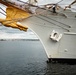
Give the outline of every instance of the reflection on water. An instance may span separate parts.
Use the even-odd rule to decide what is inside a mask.
[[[61,75],[61,74],[65,75],[63,74],[68,75],[76,75],[76,65],[63,64],[59,63],[54,63],[56,64],[52,63],[46,63],[47,59],[46,53],[45,53],[44,49],[39,41],[0,41],[0,75]]]

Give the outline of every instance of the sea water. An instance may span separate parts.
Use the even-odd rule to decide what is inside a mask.
[[[16,41],[0,41],[0,75],[61,75],[61,74],[65,75],[63,74],[68,75],[76,75],[76,65],[65,64],[57,63],[49,63],[45,62],[47,61],[47,56],[43,47],[41,43],[39,42],[41,41],[35,41],[37,40],[33,41],[20,41],[16,40],[18,41],[14,40]]]
[[[41,75],[45,74],[46,63],[47,57],[45,52],[44,49],[39,41],[0,41],[0,75],[35,75],[39,74]]]

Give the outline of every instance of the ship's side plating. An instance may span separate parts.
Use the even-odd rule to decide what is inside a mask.
[[[47,55],[49,59],[76,59],[76,14],[75,12],[71,12],[70,10],[63,11],[62,7],[59,11],[56,12],[58,13],[52,13],[51,11],[38,8],[36,11],[36,13],[35,12],[36,15],[33,15],[33,16],[29,18],[24,20],[25,21],[20,22],[24,25],[26,25],[37,35],[44,47]],[[19,8],[20,6],[21,8],[24,3],[23,1],[21,6],[20,5],[19,3],[19,6],[17,5]],[[24,4],[23,8],[25,9],[25,5]],[[38,15],[37,13],[40,12],[39,14],[41,15]],[[8,1],[10,2],[10,0],[7,0]],[[17,0],[16,0],[17,2],[19,1]],[[5,0],[3,0],[5,1],[7,1]]]
[[[51,58],[56,59],[76,59],[76,16],[75,12],[72,12],[68,10],[66,11],[58,12],[58,14],[54,14],[50,12],[49,12],[44,11],[47,13],[43,14],[34,16],[21,22],[23,25],[27,25],[30,29],[34,31],[39,38],[43,45],[45,49],[47,55],[50,60],[50,58],[53,59]],[[58,41],[51,39],[50,36],[52,35],[53,31],[55,31],[59,34],[57,35],[61,34],[62,34],[62,35]],[[48,13],[48,16],[47,14]]]

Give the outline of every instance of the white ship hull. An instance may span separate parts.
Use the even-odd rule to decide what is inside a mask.
[[[34,33],[35,31],[35,33],[38,37],[43,45],[44,48],[46,52],[48,58],[51,59],[49,58],[54,59],[76,59],[76,20],[75,16],[76,14],[70,11],[63,11],[65,12],[60,12],[66,14],[67,18],[64,16],[57,14],[59,15],[52,15],[52,12],[51,14],[50,12],[51,15],[45,16],[47,15],[42,15],[34,16],[21,22],[23,25],[27,25]],[[51,35],[53,30],[57,31],[58,33],[62,34],[62,36],[58,42],[57,40],[57,42],[51,39],[50,40],[50,35]]]
[[[21,23],[26,26],[27,26],[37,35],[41,42],[46,52],[48,59],[76,59],[76,12],[72,12],[69,10],[63,11],[63,9],[59,10],[57,14],[53,14],[52,12],[41,9],[37,9],[37,13],[38,11],[42,11],[45,12],[40,15],[36,15],[22,21]],[[54,34],[55,30],[57,33],[57,37],[55,38]]]

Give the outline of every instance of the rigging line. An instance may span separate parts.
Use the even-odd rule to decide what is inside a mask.
[[[52,20],[59,23],[64,25],[70,28],[72,27],[68,25],[58,21],[48,17],[44,15],[39,14],[42,16]]]
[[[65,28],[54,23],[44,19],[38,16],[36,16],[36,17],[48,22],[54,25],[62,28],[68,31],[70,30],[66,28]]]
[[[8,21],[18,21],[22,20],[35,16],[39,15],[47,11],[42,11],[42,12],[35,14],[31,14],[29,17],[25,18],[20,18],[8,20],[3,20],[3,22]]]
[[[58,4],[64,0],[60,0],[60,1],[55,4]]]
[[[16,0],[25,4],[29,4],[28,3],[20,0]]]
[[[44,10],[52,12],[51,10],[44,8],[38,7],[40,6],[33,5],[23,1],[19,0],[17,1],[19,1],[26,4],[36,7],[37,7]],[[64,1],[62,0],[58,2]]]
[[[38,6],[34,5],[31,4],[20,0],[16,0],[25,4],[27,4],[35,7],[39,7]],[[63,1],[63,0],[60,1],[56,3],[57,4]],[[65,4],[59,4],[62,5],[67,5]],[[43,6],[43,5],[42,4],[42,6]]]
[[[33,5],[29,3],[19,0],[17,1],[19,1],[26,4],[30,6],[39,8],[45,10],[52,12],[51,10],[41,7],[37,6],[38,5]]]
[[[62,3],[58,5],[70,5],[68,3],[66,4],[67,3]],[[75,6],[76,6],[76,5],[72,5]]]
[[[16,0],[18,1],[26,4],[33,5],[29,3],[26,3],[29,1],[25,2],[20,0]],[[42,6],[44,5],[39,5]]]
[[[7,15],[1,12],[0,13],[3,14],[5,16]]]
[[[7,24],[14,22],[21,21],[19,20],[27,19],[25,18],[17,18],[17,19],[5,20],[1,21],[3,22],[8,21],[10,22],[6,23]],[[46,11],[44,11],[42,12],[41,12],[37,14],[33,14],[28,17],[27,18],[28,18],[34,16],[38,15],[44,12]],[[0,12],[2,14],[6,16],[4,13]]]
[[[31,5],[29,6],[37,7],[41,9],[47,10],[51,12],[53,12],[51,10],[44,8],[40,7],[36,5],[33,5],[29,3],[19,0],[17,1],[19,1],[26,4]]]
[[[43,13],[44,12],[46,11],[43,11],[37,14],[31,14],[29,17],[25,18],[20,18],[7,20],[3,20],[2,22],[9,21],[18,21],[26,19],[31,17],[36,16]]]
[[[2,8],[0,7],[1,10],[6,13],[6,11]]]

